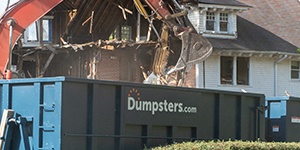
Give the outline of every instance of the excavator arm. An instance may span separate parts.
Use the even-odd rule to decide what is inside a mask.
[[[21,35],[28,26],[39,19],[47,13],[57,5],[63,1],[64,0],[21,0],[15,4],[8,9],[0,19],[0,73],[5,75],[6,69],[10,69],[9,61],[11,61],[11,56],[12,52],[11,52],[15,43],[20,37]]]
[[[191,0],[144,0],[147,4],[157,16],[157,18],[163,22],[163,26],[162,31],[160,38],[160,47],[156,49],[153,62],[152,69],[152,73],[149,77],[156,80],[155,84],[159,84],[157,80],[163,80],[162,84],[168,84],[164,76],[165,76],[178,71],[182,71],[186,74],[190,69],[193,65],[201,62],[208,58],[212,52],[212,47],[209,41],[205,38],[196,32],[193,26],[187,18],[188,10],[182,10],[181,5],[184,5],[193,3],[197,4],[199,1]],[[168,68],[167,63],[171,50],[170,48],[172,45],[173,50],[180,53],[180,55],[175,66],[171,68]],[[137,7],[142,14],[142,15],[147,16],[146,12],[141,5],[141,0],[134,0]],[[179,48],[177,40],[176,42],[169,40],[175,38],[168,38],[173,35],[176,36],[181,42],[181,50],[175,50]],[[146,83],[154,83],[153,81],[148,81],[150,80],[146,79]],[[168,34],[168,30],[174,33],[172,34]],[[173,47],[172,44],[177,45]]]

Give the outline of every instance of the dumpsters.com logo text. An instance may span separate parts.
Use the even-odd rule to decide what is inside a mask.
[[[197,113],[197,108],[195,107],[189,107],[184,105],[184,102],[174,102],[166,100],[145,100],[141,100],[139,91],[137,89],[133,88],[128,93],[127,109],[131,111],[138,111],[151,112],[153,116],[154,114],[158,112],[177,113]]]

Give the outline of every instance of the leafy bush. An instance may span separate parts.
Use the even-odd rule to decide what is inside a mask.
[[[245,141],[216,141],[218,142],[213,141],[207,142],[201,141],[198,141],[194,142],[175,143],[171,145],[157,147],[155,148],[150,149],[153,150],[279,150],[300,150],[300,143],[293,142],[289,143],[279,142],[262,142],[258,141],[254,142],[250,141],[243,142]]]

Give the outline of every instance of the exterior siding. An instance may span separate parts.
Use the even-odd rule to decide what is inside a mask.
[[[216,55],[212,55],[212,56],[208,58],[205,62],[205,83],[204,87],[207,88],[218,88],[218,86],[220,83],[220,66],[217,64],[220,64],[220,57]]]
[[[291,80],[290,75],[291,77],[290,68],[290,60],[286,59],[282,61],[277,64],[277,88],[275,88],[276,83],[275,82],[275,62],[278,60],[274,58],[260,57],[251,57],[250,60],[250,86],[244,85],[239,85],[235,86],[231,85],[220,85],[220,57],[216,55],[212,55],[212,56],[208,58],[205,62],[205,85],[203,85],[203,63],[197,65],[199,72],[197,77],[198,79],[196,84],[198,85],[197,88],[215,89],[220,90],[225,90],[241,92],[241,88],[247,91],[247,92],[264,94],[268,97],[279,96],[286,96],[286,90],[291,96],[300,97],[300,80]]]
[[[275,86],[274,77],[274,67],[275,59],[271,58],[261,57],[252,57],[250,60],[250,86],[247,88],[244,89],[250,92],[261,93],[265,94],[267,96],[273,96],[274,94],[274,84]]]
[[[300,97],[300,80],[294,80],[296,79],[291,80],[291,76],[290,63],[292,61],[287,59],[283,61],[278,65],[279,70],[278,73],[278,96],[282,95],[286,96],[285,91],[287,91],[291,96]]]
[[[250,71],[249,79],[250,85],[221,85],[220,82],[220,56],[214,55],[210,56],[205,62],[205,84],[203,87],[203,83],[196,83],[201,86],[200,87],[200,88],[204,87],[208,89],[226,90],[233,91],[241,92],[242,88],[248,92],[255,93],[261,93],[266,95],[267,96],[274,96],[274,65],[275,59],[271,58],[258,57],[254,57],[250,58],[250,62],[249,73]],[[197,69],[199,69],[199,74],[198,78],[201,79],[197,82],[203,82],[203,67]],[[278,82],[278,86],[282,84]],[[282,67],[279,68],[286,68],[286,66]],[[202,64],[197,65],[202,66]],[[283,81],[281,82],[285,82],[287,81]]]
[[[198,33],[201,31],[200,17],[201,19],[200,13],[198,9],[192,9],[188,11],[188,17],[194,27]]]

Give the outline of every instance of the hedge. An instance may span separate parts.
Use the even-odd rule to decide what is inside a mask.
[[[175,143],[171,145],[163,146],[152,148],[150,149],[153,150],[279,150],[300,150],[300,143],[292,142],[288,143],[282,142],[262,142],[258,141],[254,142],[248,141],[216,141],[218,142],[213,141],[207,142],[201,141],[198,141],[194,142]]]

